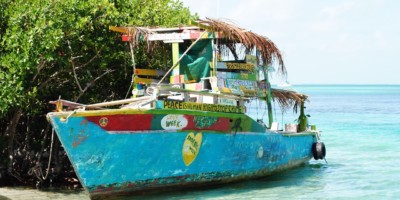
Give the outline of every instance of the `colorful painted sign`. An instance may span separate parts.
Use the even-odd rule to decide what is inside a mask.
[[[218,117],[204,116],[194,116],[194,119],[195,127],[200,129],[207,128],[211,126],[217,122],[218,121]]]
[[[188,120],[182,115],[169,114],[169,115],[164,116],[161,121],[161,127],[165,130],[181,130],[186,127],[187,127],[188,123]]]
[[[237,105],[237,101],[235,99],[227,98],[219,97],[218,100],[218,104],[227,105],[235,106]]]
[[[89,116],[85,117],[84,124],[89,122],[95,124],[104,130],[112,132],[114,134],[131,132],[132,133],[141,133],[144,131],[157,130],[180,131],[178,130],[187,131],[194,131],[209,130],[225,132],[230,132],[230,124],[231,118],[227,117],[220,117],[196,115],[178,114],[166,114],[168,115],[160,114],[135,114],[131,115],[127,115],[118,115],[96,116]]]
[[[256,81],[257,79],[257,74],[253,73],[245,73],[227,72],[222,72],[218,71],[216,75],[218,77],[216,78],[229,79],[234,79],[247,80]]]
[[[231,89],[231,90],[240,91],[240,88],[243,87],[249,90],[255,90],[256,88],[256,82],[254,81],[243,80],[233,79],[226,79],[226,83],[227,87]]]
[[[200,133],[200,132],[195,135],[193,132],[190,132],[187,136],[183,144],[182,152],[183,160],[186,166],[189,166],[196,158],[199,152],[202,142],[202,133]]]
[[[243,106],[220,105],[216,104],[207,104],[191,102],[170,101],[164,101],[163,105],[165,109],[183,109],[192,110],[205,111],[216,112],[237,113],[244,113],[245,111],[245,107]]]
[[[220,90],[223,91],[223,88],[229,88],[231,93],[241,95],[245,93],[246,92],[242,89],[256,91],[257,89],[257,78],[258,80],[257,74],[253,73],[245,73],[225,72],[217,72],[217,85]],[[242,64],[244,63],[240,63],[238,64]]]
[[[221,69],[238,70],[242,70],[253,71],[255,70],[255,66],[253,64],[247,63],[242,63],[224,62],[218,62],[217,65],[217,69]]]

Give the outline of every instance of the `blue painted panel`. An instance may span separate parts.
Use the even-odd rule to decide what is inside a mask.
[[[132,183],[149,180],[200,174],[223,174],[227,176],[239,176],[260,171],[271,171],[295,161],[306,160],[311,157],[311,147],[314,139],[312,135],[307,135],[292,137],[288,137],[272,132],[251,132],[238,132],[234,134],[226,134],[213,132],[199,131],[193,134],[202,133],[202,140],[198,154],[192,163],[187,166],[185,165],[182,151],[184,142],[189,132],[146,132],[124,133],[108,133],[95,124],[88,122],[82,117],[70,117],[67,122],[61,122],[58,117],[52,115],[50,119],[83,185],[89,188],[114,184]],[[205,177],[210,180],[220,177]]]

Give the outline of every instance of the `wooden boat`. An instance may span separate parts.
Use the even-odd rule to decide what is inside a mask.
[[[286,73],[280,52],[268,38],[245,30],[231,24],[218,20],[208,19],[198,21],[191,26],[172,28],[110,27],[111,30],[122,33],[122,37],[133,48],[141,42],[152,43],[148,46],[171,45],[173,66],[167,71],[138,68],[134,65],[133,95],[130,99],[87,105],[61,100],[53,102],[57,107],[58,112],[50,112],[47,116],[64,148],[82,185],[87,189],[92,197],[167,188],[175,186],[193,186],[225,183],[264,176],[303,164],[312,158],[323,159],[325,155],[325,146],[319,140],[319,132],[315,130],[278,130],[272,115],[271,101],[277,101],[283,106],[298,106],[301,110],[299,123],[304,126],[307,122],[303,110],[307,96],[295,92],[269,88],[268,68],[276,59],[282,74]],[[269,119],[267,124],[249,117],[246,102],[261,98],[266,102]],[[219,54],[227,50],[234,61],[222,61]],[[236,53],[240,48],[249,54],[253,52],[253,56]]]

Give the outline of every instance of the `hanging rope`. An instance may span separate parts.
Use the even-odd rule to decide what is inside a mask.
[[[135,59],[134,57],[133,46],[131,42],[129,42],[130,50],[131,58],[132,62],[133,72],[132,76],[131,83],[125,97],[125,100],[128,96],[128,94],[129,94],[133,84],[134,84],[134,79],[136,67]]]
[[[40,163],[42,162],[38,161],[35,166],[29,169],[28,174],[28,175],[32,175],[34,174],[38,179],[43,181],[47,179],[49,174],[52,157],[53,152],[54,136],[54,127],[52,130],[52,134],[50,147],[50,151],[48,163],[46,172],[45,176],[43,176],[43,172]]]

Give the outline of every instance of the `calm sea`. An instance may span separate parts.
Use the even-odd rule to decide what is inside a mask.
[[[199,190],[188,190],[138,197],[145,199],[260,199],[268,198],[273,199],[400,199],[400,85],[331,85],[315,86],[304,85],[292,87],[298,91],[310,95],[310,101],[306,106],[306,114],[310,114],[310,124],[316,124],[318,129],[322,130],[322,139],[327,148],[327,162],[311,160],[309,164],[271,176],[265,178]],[[296,117],[290,109],[282,116],[281,110],[275,109],[276,120],[281,124],[294,122]],[[88,197],[83,192],[76,194],[69,194],[66,199]],[[264,113],[253,108],[252,113],[261,117]],[[252,103],[253,107],[257,103]]]

